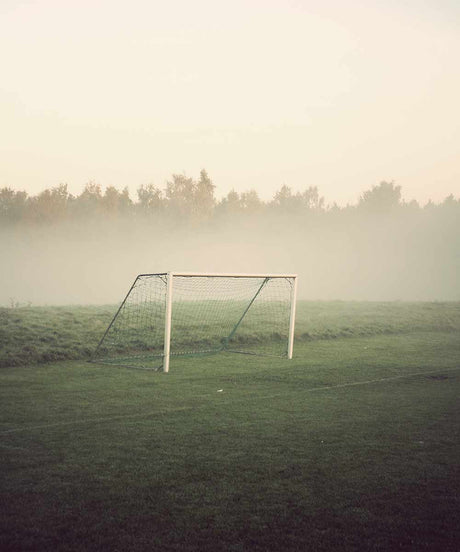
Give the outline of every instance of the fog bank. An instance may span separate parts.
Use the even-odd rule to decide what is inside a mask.
[[[319,216],[302,217],[295,214],[232,217],[196,226],[138,220],[68,223],[45,226],[8,228],[1,230],[0,239],[1,270],[0,275],[0,306],[23,304],[41,305],[118,303],[123,298],[137,274],[169,271],[298,273],[299,277],[299,297],[311,300],[384,300],[437,301],[460,300],[460,223],[456,211],[420,211],[372,216],[350,210]]]

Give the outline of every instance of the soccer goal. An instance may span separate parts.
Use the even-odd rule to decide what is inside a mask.
[[[292,274],[236,274],[167,272],[163,273],[138,275],[100,341],[94,356],[93,361],[125,366],[169,371],[170,357],[176,355],[193,355],[217,353],[222,351],[292,358],[293,348],[297,282],[297,276]]]

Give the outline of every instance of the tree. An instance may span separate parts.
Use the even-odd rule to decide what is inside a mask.
[[[241,205],[244,212],[251,214],[258,212],[263,208],[264,204],[260,199],[256,190],[252,189],[247,192],[243,192],[240,197]]]
[[[228,216],[239,214],[254,214],[260,212],[263,208],[265,204],[263,202],[259,197],[255,189],[253,189],[246,192],[239,193],[232,189],[218,204],[216,209],[218,213]]]
[[[280,190],[276,192],[272,201],[271,206],[277,210],[285,212],[291,212],[300,208],[300,199],[299,194],[293,194],[291,189],[288,185],[283,185]]]
[[[106,187],[106,189],[104,194],[101,199],[101,206],[105,214],[111,216],[116,216],[118,213],[118,199],[119,193],[117,189],[112,186]]]
[[[85,186],[83,191],[73,202],[76,213],[82,216],[93,216],[99,213],[102,209],[102,197],[101,186],[93,181],[89,181]]]
[[[241,212],[242,208],[240,197],[238,193],[233,189],[226,195],[228,196],[223,197],[216,207],[216,212],[223,215],[233,215],[237,213]]]
[[[127,186],[125,186],[122,191],[119,195],[119,213],[123,215],[127,215],[132,210],[133,202],[131,199],[129,195],[129,191]]]
[[[382,181],[378,186],[373,186],[371,190],[365,191],[360,198],[358,207],[370,213],[388,213],[401,205],[401,186],[395,186],[393,182]]]
[[[447,196],[441,205],[443,208],[450,209],[455,209],[459,207],[460,207],[460,199],[456,200],[453,194],[449,194],[451,195]]]
[[[291,188],[285,185],[283,185],[281,189],[276,193],[270,205],[277,210],[290,213],[295,212],[301,212],[309,210],[317,211],[324,208],[324,198],[319,196],[318,187],[309,187],[303,193],[298,192],[293,195]]]
[[[194,193],[195,213],[199,219],[208,219],[212,216],[216,202],[214,195],[215,186],[207,174],[206,170],[202,169],[200,173],[200,178],[195,186]]]
[[[145,215],[150,215],[155,213],[159,213],[162,209],[164,205],[163,195],[161,190],[151,183],[146,185],[142,185],[137,189],[138,203],[138,208],[141,213]]]
[[[179,217],[184,220],[189,219],[193,216],[194,208],[195,184],[192,178],[189,178],[184,175],[173,174],[172,181],[168,181],[166,185],[165,194],[168,211],[175,216]]]
[[[302,197],[302,201],[305,207],[310,210],[319,211],[324,208],[324,197],[320,197],[319,192],[316,186],[313,187],[311,186],[305,190],[301,196]]]
[[[24,218],[28,203],[28,194],[24,191],[15,191],[6,187],[1,189],[0,190],[0,223],[11,223],[16,222]]]
[[[132,205],[132,202],[129,196],[128,188],[126,186],[120,193],[115,187],[111,186],[106,188],[105,192],[100,201],[105,214],[115,218],[128,213]]]
[[[67,189],[67,184],[60,184],[59,186],[48,189],[45,190],[38,195],[30,199],[28,213],[29,218],[35,222],[53,223],[61,221],[65,219],[67,214],[69,200],[71,197]]]

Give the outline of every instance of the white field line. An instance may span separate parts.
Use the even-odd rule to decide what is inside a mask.
[[[125,415],[112,416],[108,417],[90,418],[78,420],[74,420],[62,422],[58,422],[33,426],[26,426],[22,428],[14,428],[7,430],[0,431],[0,435],[5,435],[13,433],[24,432],[22,431],[45,429],[56,427],[74,426],[82,424],[87,424],[112,421],[133,418],[143,418],[164,413],[184,411],[192,409],[195,407],[178,407],[174,408],[153,411],[143,414],[138,413]]]
[[[11,446],[0,444],[0,449],[10,450],[17,451],[27,451],[30,450],[24,447],[12,446]]]
[[[7,430],[0,431],[0,435],[6,435],[14,433],[59,427],[74,426],[83,424],[100,423],[126,419],[142,419],[152,416],[176,412],[201,409],[207,407],[207,405],[198,406],[185,407],[167,408],[161,410],[157,410],[142,414],[140,413],[106,417],[92,418],[62,422],[58,422],[33,426],[27,426],[20,428],[14,428]],[[435,375],[460,370],[460,366],[453,368],[449,368],[439,371],[426,371],[362,381],[331,385],[312,388],[303,390],[304,393],[323,391],[382,383],[401,379],[426,375]],[[269,399],[284,396],[284,392],[275,394],[253,397],[256,399]],[[211,394],[196,395],[194,398],[211,396]],[[247,400],[248,394],[243,399]],[[225,393],[221,396],[225,397]],[[230,402],[235,402],[234,399]]]
[[[395,376],[391,376],[383,378],[353,382],[346,383],[327,386],[323,386],[304,390],[305,393],[327,390],[345,388],[354,386],[358,386],[367,385],[412,377],[424,375],[433,375],[442,374],[448,372],[460,370],[460,366],[453,368],[448,368],[437,372],[429,371],[420,372],[409,374]],[[280,393],[256,398],[274,398],[284,395]]]

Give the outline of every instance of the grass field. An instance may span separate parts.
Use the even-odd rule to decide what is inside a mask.
[[[0,453],[1,457],[0,550],[221,551],[290,551],[365,550],[458,551],[460,546],[460,304],[352,303],[299,303],[299,321],[293,361],[225,354],[215,356],[173,359],[169,375],[93,364],[81,360],[53,361],[57,353],[84,359],[112,314],[110,308],[82,307],[2,309],[2,366],[0,373]],[[21,349],[28,344],[32,350],[27,358]]]
[[[99,306],[75,306],[0,308],[0,367],[19,366],[65,360],[85,360],[90,358],[117,309],[117,305]],[[416,332],[460,332],[460,303],[350,302],[322,302],[298,301],[296,324],[296,343],[315,340],[382,335],[398,335]]]

